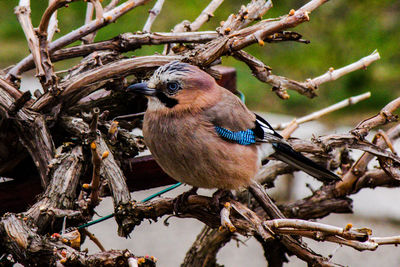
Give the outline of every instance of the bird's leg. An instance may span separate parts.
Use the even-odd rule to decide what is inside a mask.
[[[190,195],[197,195],[197,193],[198,187],[192,187],[191,189],[187,191],[176,197],[173,203],[174,207],[174,212],[175,214],[179,214],[179,212],[184,210],[185,205]]]
[[[221,208],[220,207],[221,203],[222,205],[223,203],[224,198],[225,200],[234,199],[234,197],[231,191],[229,190],[219,189],[215,192],[214,192],[212,196],[213,202],[212,202],[217,212],[220,212]]]

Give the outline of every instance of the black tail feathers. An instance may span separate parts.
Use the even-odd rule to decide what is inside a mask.
[[[340,177],[306,157],[292,149],[289,145],[282,143],[273,143],[273,146],[276,152],[272,156],[277,159],[286,163],[291,166],[295,167],[301,170],[314,177],[321,182],[325,182],[340,181],[341,179]]]

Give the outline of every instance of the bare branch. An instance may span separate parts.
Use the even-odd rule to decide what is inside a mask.
[[[289,228],[296,230],[306,230],[311,231],[320,232],[324,235],[335,235],[350,240],[364,241],[368,240],[369,236],[365,231],[361,231],[357,229],[352,229],[349,227],[342,228],[320,223],[297,219],[273,219],[275,220],[265,221],[264,224],[272,230],[275,231],[280,232],[281,229]],[[285,232],[285,234],[296,234],[294,233],[290,233],[288,229]],[[323,236],[320,236],[320,239],[323,239]]]
[[[7,213],[0,220],[0,238],[5,241],[3,244],[6,251],[15,253],[16,260],[25,265],[32,265],[43,266],[52,263],[57,266],[63,265],[72,266],[99,266],[110,265],[115,266],[120,265],[127,266],[129,258],[141,259],[143,266],[154,266],[155,261],[154,257],[140,257],[133,255],[129,250],[112,250],[89,255],[85,252],[80,252],[61,242],[52,239],[47,236],[42,236],[32,230],[25,220],[18,218],[15,214]]]
[[[87,3],[87,8],[85,20],[85,24],[91,23],[94,10],[95,10],[96,14],[96,19],[101,19],[103,16],[104,11],[100,0],[93,0]],[[97,31],[95,31],[81,38],[84,44],[92,43],[94,41],[96,34]]]
[[[311,265],[317,263],[322,266],[331,266],[327,259],[317,254],[306,246],[300,239],[296,239],[291,236],[286,236],[281,236],[280,242],[291,252],[301,259],[305,261]],[[283,214],[278,207],[274,204],[272,200],[268,195],[263,186],[256,182],[253,182],[248,188],[251,193],[255,198],[270,218],[274,219],[278,218],[281,219],[285,218]],[[266,229],[270,229],[267,225]]]
[[[318,88],[319,84],[325,83],[329,81],[333,81],[351,72],[361,69],[366,69],[369,65],[377,60],[381,59],[379,53],[376,49],[372,54],[363,58],[358,61],[346,66],[339,69],[335,70],[331,68],[324,74],[318,77],[312,79],[308,79],[305,83],[306,87],[308,82],[310,87]]]
[[[111,0],[109,4],[104,8],[104,11],[107,12],[111,10],[117,6],[119,4],[120,0]]]
[[[245,27],[249,24],[255,20],[260,20],[265,13],[273,6],[272,1],[268,0],[269,1],[261,0],[253,0],[246,6],[242,5],[238,13],[236,14],[231,14],[228,18],[224,23],[219,31],[222,34],[228,34],[241,29]]]
[[[94,20],[88,24],[86,24],[75,30],[56,40],[49,44],[48,48],[49,54],[85,36],[90,33],[95,31],[117,20],[121,16],[137,6],[145,4],[150,0],[129,0],[107,12],[103,14],[103,18]],[[33,59],[32,55],[29,55],[9,70],[6,76],[7,80],[11,80],[19,75],[26,70],[26,67],[30,65]]]
[[[50,19],[48,28],[47,29],[48,34],[47,35],[47,41],[50,42],[51,42],[55,33],[59,31],[58,26],[57,11],[55,11],[52,15]],[[53,4],[56,0],[49,0],[49,5]]]
[[[370,55],[354,63],[337,70],[330,69],[327,73],[313,79],[308,79],[304,82],[300,82],[281,76],[271,74],[271,68],[265,65],[264,63],[253,56],[243,51],[237,51],[233,56],[237,59],[247,64],[252,71],[253,75],[258,79],[273,86],[272,90],[282,99],[288,99],[289,97],[286,89],[294,90],[301,94],[311,98],[315,97],[317,95],[315,91],[317,90],[319,85],[326,82],[335,80],[340,77],[353,71],[364,68],[373,62],[379,59],[379,53],[375,51]]]
[[[161,10],[165,0],[157,0],[155,4],[151,10],[149,11],[149,15],[147,20],[144,26],[142,31],[145,33],[151,32],[151,27]]]
[[[179,60],[181,57],[173,56],[156,56],[150,56],[138,57],[121,60],[117,62],[108,64],[99,68],[94,69],[76,77],[76,79],[65,82],[62,86],[64,88],[62,95],[59,99],[70,105],[76,102],[83,97],[89,94],[93,91],[99,88],[87,88],[87,90],[80,90],[88,84],[116,77],[126,76],[138,71],[148,68],[155,68],[174,60]],[[32,108],[39,110],[51,104],[54,105],[55,98],[49,94],[45,94],[33,104]]]
[[[90,1],[87,2],[87,3],[85,19],[85,24],[88,24],[92,19],[94,11],[94,6],[92,2]]]
[[[203,20],[206,18],[209,19],[211,18],[210,14],[212,14],[219,6],[222,2],[223,0],[222,1],[218,0],[212,0],[209,5],[205,8],[195,21],[196,23],[192,25],[191,25],[190,21],[186,20],[182,21],[182,22],[174,26],[172,32],[175,33],[187,32],[194,31],[198,29],[202,26],[202,24],[208,21]],[[163,55],[166,55],[170,53],[171,46],[174,46],[174,44],[166,44],[164,48]]]
[[[0,76],[0,86],[7,94],[10,101],[10,102],[8,101],[0,100],[0,105],[1,105],[8,109],[11,104],[11,98],[17,99],[22,96],[22,92],[20,91],[12,85],[10,84],[2,78]],[[0,94],[0,97],[3,97],[3,94]],[[9,102],[7,105],[6,102]]]
[[[15,12],[23,30],[27,40],[28,46],[32,54],[31,55],[36,67],[36,75],[45,75],[45,71],[42,66],[40,52],[39,44],[39,40],[33,28],[32,22],[30,17],[31,15],[30,0],[20,0],[19,5],[15,8]]]
[[[75,205],[76,189],[79,183],[79,179],[83,168],[83,161],[82,148],[78,145],[69,152],[60,154],[59,153],[56,159],[52,161],[50,166],[52,175],[49,185],[44,194],[24,215],[34,222],[40,233],[47,231],[51,228],[51,224],[55,219],[52,213],[52,210],[57,209],[66,210],[73,209]],[[59,150],[60,152],[63,148],[62,146]],[[52,229],[53,231],[57,231],[57,229]],[[65,146],[64,149],[68,149]]]
[[[107,180],[113,199],[115,211],[131,207],[130,196],[129,190],[127,186],[125,177],[121,169],[117,163],[112,153],[109,153],[110,149],[101,135],[97,135],[96,140],[96,146],[93,148],[102,155],[102,160],[100,170],[100,174]],[[62,122],[65,128],[69,131],[82,135],[82,133],[89,132],[89,126],[81,119],[69,117],[63,117]],[[118,234],[121,236],[126,236],[132,231],[134,224],[131,219],[119,214],[115,216],[115,218],[118,224]]]
[[[89,240],[92,240],[100,250],[100,251],[104,252],[106,251],[104,247],[101,243],[96,237],[95,235],[90,232],[85,228],[83,228],[79,231],[81,231],[85,234],[91,239]]]
[[[300,8],[300,9],[311,13],[313,11],[320,6],[325,3],[329,1],[330,0],[313,0],[309,2]]]
[[[92,164],[93,168],[92,175],[92,180],[90,184],[91,193],[90,194],[90,205],[93,206],[97,206],[99,202],[99,193],[100,179],[100,175],[101,159],[97,150],[97,146],[95,142],[92,142],[90,146],[91,147],[92,159]]]
[[[360,95],[351,97],[341,101],[328,107],[322,109],[318,111],[314,112],[310,114],[297,119],[294,119],[292,122],[282,123],[276,125],[272,125],[272,127],[276,130],[282,130],[294,123],[298,126],[300,124],[310,121],[318,119],[323,116],[330,113],[345,107],[357,104],[359,102],[369,98],[372,94],[369,92]]]
[[[378,114],[359,123],[351,132],[353,134],[357,136],[357,137],[364,138],[372,128],[392,122],[397,121],[398,117],[397,115],[393,114],[393,112],[397,110],[400,106],[400,98],[396,98],[396,99],[392,101],[384,107],[381,110]]]
[[[43,34],[47,33],[47,31],[49,24],[50,19],[53,13],[58,9],[65,6],[69,3],[70,3],[77,0],[56,0],[52,1],[43,14],[38,29],[39,33]]]
[[[374,242],[378,244],[379,245],[396,245],[400,244],[400,236],[393,236],[389,237],[371,237],[370,240],[372,242]]]
[[[231,239],[232,235],[228,230],[223,230],[213,229],[206,225],[205,225],[202,230],[197,237],[196,240],[186,254],[185,258],[181,266],[213,266],[216,262],[216,257],[217,253],[221,247],[225,245]]]
[[[342,196],[352,191],[354,185],[361,176],[366,172],[368,164],[374,157],[372,154],[365,152],[342,178],[342,181],[338,182],[335,187],[335,196]],[[398,138],[400,135],[400,124],[388,130],[387,135],[391,138]],[[376,146],[381,148],[385,147],[386,143],[384,140],[377,140]]]
[[[201,13],[189,26],[190,31],[195,31],[199,30],[202,25],[207,22],[214,16],[213,14],[217,8],[221,5],[224,0],[212,0],[209,4]]]

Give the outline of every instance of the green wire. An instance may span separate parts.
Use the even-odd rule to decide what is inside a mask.
[[[108,215],[107,215],[98,219],[82,225],[77,227],[77,229],[80,229],[85,228],[92,225],[106,220],[110,218],[114,217],[115,214],[113,213]]]
[[[161,195],[174,189],[180,186],[182,183],[179,182],[175,184],[154,194],[142,200],[141,202],[146,202],[156,197]]]
[[[146,202],[156,197],[160,196],[165,193],[170,191],[178,187],[183,184],[180,182],[177,183],[162,190],[142,200],[141,202]],[[114,213],[107,215],[98,219],[82,225],[78,226],[77,229],[81,229],[98,223],[106,220],[110,218],[114,217],[115,213]]]

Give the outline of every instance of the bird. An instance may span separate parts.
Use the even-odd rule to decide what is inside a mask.
[[[148,99],[147,109],[144,115],[143,124],[143,135],[145,143],[156,161],[165,172],[177,181],[191,185],[195,188],[216,188],[220,190],[237,190],[249,186],[264,161],[273,158],[284,162],[320,180],[330,182],[341,180],[338,176],[293,149],[290,145],[265,119],[249,110],[239,98],[228,90],[218,85],[215,79],[197,66],[178,61],[173,61],[158,68],[148,80],[132,84],[127,87],[127,91],[145,95]]]

